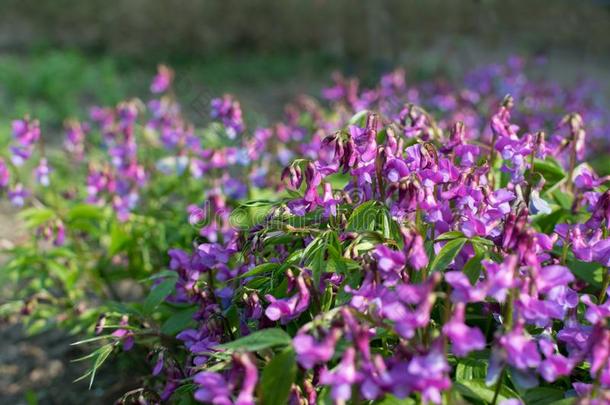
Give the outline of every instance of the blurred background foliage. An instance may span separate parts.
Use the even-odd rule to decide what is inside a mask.
[[[599,75],[604,83],[610,82],[605,67],[610,55],[610,2],[606,0],[382,0],[376,1],[354,0],[117,0],[2,0],[0,19],[0,121],[30,112],[52,128],[59,128],[64,117],[82,114],[91,103],[112,104],[129,95],[145,96],[149,80],[159,62],[169,63],[187,83],[182,87],[194,97],[208,99],[223,91],[236,93],[254,118],[279,117],[284,103],[300,92],[315,94],[336,68],[369,81],[396,65],[407,65],[410,79],[418,79],[440,74],[451,76],[480,63],[503,60],[510,53],[550,56],[549,71],[561,80],[575,80],[586,74]],[[191,116],[195,121],[205,113],[200,105]]]

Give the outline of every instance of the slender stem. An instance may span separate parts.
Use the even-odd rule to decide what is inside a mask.
[[[604,275],[602,284],[602,288],[599,295],[598,303],[601,304],[603,303],[606,297],[606,293],[610,285],[610,268],[606,268],[605,274]]]
[[[609,287],[610,283],[610,267],[606,267],[605,273],[603,278],[602,287],[602,288],[599,295],[598,303],[601,304],[603,303],[606,297],[607,291]],[[606,224],[603,229],[602,233],[603,239],[604,239],[608,238],[608,225],[610,224]]]
[[[506,368],[503,368],[501,372],[497,383],[494,391],[494,395],[492,400],[491,405],[496,405],[503,382],[506,372]]]
[[[494,170],[496,155],[495,145],[497,140],[497,135],[495,131],[493,131],[493,133],[490,147],[489,166],[489,178],[491,185],[492,189],[494,189],[495,185],[495,174]]]
[[[569,168],[568,175],[566,183],[567,183],[567,192],[571,192],[573,188],[573,174],[576,164],[576,151],[575,142],[572,146],[570,155]]]

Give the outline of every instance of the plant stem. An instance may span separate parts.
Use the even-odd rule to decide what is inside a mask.
[[[494,395],[492,400],[491,405],[496,405],[503,382],[506,372],[506,368],[503,368],[501,372],[497,383],[494,391]]]
[[[610,268],[606,268],[605,274],[604,275],[602,284],[602,288],[599,295],[598,303],[601,304],[603,303],[606,297],[606,290],[607,292],[609,285],[610,287]]]
[[[494,170],[496,155],[495,145],[497,140],[497,135],[495,131],[493,131],[493,133],[490,147],[489,164],[489,178],[492,190],[495,186],[495,174]]]
[[[568,175],[566,183],[567,183],[567,189],[568,193],[571,193],[573,188],[573,174],[576,164],[576,149],[574,144],[573,143],[571,150],[569,164],[569,168]]]
[[[599,297],[598,302],[601,305],[604,301],[605,300],[607,291],[610,284],[610,268],[608,267],[607,267],[603,278],[602,287]],[[603,239],[609,238],[608,237],[608,225],[610,224],[606,224],[606,225],[603,229],[602,233]]]

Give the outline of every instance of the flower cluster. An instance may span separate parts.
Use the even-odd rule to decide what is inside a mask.
[[[331,109],[303,96],[287,107],[284,122],[247,133],[239,103],[229,95],[211,101],[213,123],[201,135],[184,117],[172,91],[173,72],[161,66],[150,88],[156,97],[145,105],[136,100],[90,111],[93,125],[69,122],[65,148],[90,170],[78,192],[69,186],[60,191],[62,199],[87,205],[30,212],[25,217],[38,227],[37,242],[53,241],[50,253],[63,254],[56,246],[91,247],[93,254],[76,263],[67,255],[52,270],[96,261],[95,271],[101,273],[108,267],[151,280],[152,288],[143,302],[102,305],[95,338],[110,341],[95,352],[94,369],[118,346],[127,352],[139,346],[148,349],[152,374],[137,393],[139,402],[191,401],[216,404],[293,403],[393,403],[397,402],[522,404],[542,396],[565,401],[580,396],[585,403],[602,404],[610,402],[610,203],[609,176],[600,176],[584,161],[586,138],[605,143],[599,132],[603,115],[582,89],[567,91],[549,83],[526,80],[521,61],[514,58],[505,65],[487,67],[468,76],[463,87],[442,83],[408,84],[403,70],[387,74],[374,89],[360,89],[358,81],[337,76],[333,87],[323,91]],[[28,197],[10,164],[0,159],[0,188],[9,187],[9,198],[23,205]],[[21,158],[29,157],[39,137],[37,123],[25,120],[15,127]],[[52,184],[50,176],[62,171],[42,152],[34,175],[42,187]],[[91,207],[112,207],[102,212],[90,211]],[[98,227],[108,232],[93,238]]]
[[[490,145],[477,140],[466,123],[458,122],[443,130],[423,108],[407,105],[396,118],[369,113],[345,120],[347,128],[327,134],[316,153],[290,163],[281,175],[291,191],[288,198],[268,208],[266,216],[245,234],[234,232],[224,243],[204,244],[190,255],[182,251],[174,296],[196,307],[197,327],[183,332],[188,349],[183,378],[193,378],[198,387],[194,398],[207,403],[254,403],[255,399],[243,394],[257,377],[259,400],[272,396],[288,403],[316,403],[415,397],[427,403],[451,403],[461,398],[489,403],[522,404],[528,395],[542,389],[559,398],[581,395],[600,405],[608,400],[610,385],[608,273],[610,197],[605,178],[599,178],[582,160],[583,119],[577,114],[566,116],[547,145],[543,131],[525,132],[511,120],[515,102],[508,96],[489,117]],[[335,101],[343,99],[362,107],[350,81],[347,89],[339,91],[340,84],[325,93]],[[262,371],[262,376],[243,370],[244,355]],[[242,391],[234,392],[235,384],[227,381],[237,373],[245,379]],[[282,373],[290,373],[284,386],[267,386]],[[399,79],[393,88],[385,77],[379,95],[391,88],[405,90]],[[565,121],[573,123],[563,139],[557,140]],[[168,375],[176,375],[178,365],[166,363]]]

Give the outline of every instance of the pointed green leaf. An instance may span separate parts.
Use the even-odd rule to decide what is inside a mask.
[[[171,315],[163,324],[160,331],[164,334],[172,336],[181,331],[189,327],[190,325],[196,323],[193,319],[193,315],[197,312],[197,307],[187,308],[179,311]]]
[[[296,378],[297,368],[294,350],[288,349],[276,354],[270,362],[265,367],[262,374],[261,382],[259,387],[261,403],[274,404],[283,404],[288,403],[288,398],[290,394],[291,387]]]
[[[251,334],[233,341],[217,346],[220,348],[230,350],[236,350],[240,349],[248,351],[256,351],[272,347],[281,346],[289,346],[292,342],[291,337],[283,330],[279,328],[270,328],[254,332]]]
[[[455,383],[455,387],[458,392],[465,397],[490,403],[493,402],[495,386],[488,387],[482,379],[474,379],[472,380],[465,380]],[[512,398],[519,398],[517,394],[511,390],[504,384],[501,388],[497,400],[497,404],[504,400]]]
[[[451,240],[444,245],[432,261],[430,268],[432,272],[445,270],[460,252],[467,240],[466,238],[459,238]]]
[[[463,272],[468,278],[471,284],[475,285],[480,276],[482,268],[482,256],[478,255],[474,255],[463,267]]]
[[[166,279],[159,284],[154,287],[146,298],[143,305],[143,309],[145,314],[151,314],[155,310],[157,306],[161,304],[165,298],[171,294],[175,289],[176,281],[176,277]]]
[[[451,240],[458,238],[464,238],[465,236],[462,232],[458,231],[450,231],[444,233],[440,235],[435,239],[436,241]]]

